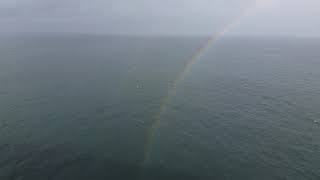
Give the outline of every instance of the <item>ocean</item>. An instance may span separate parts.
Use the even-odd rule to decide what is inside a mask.
[[[204,53],[200,57],[176,88],[176,92],[171,98],[151,139],[152,150],[149,158],[145,161],[146,145],[150,129],[174,81],[191,59],[193,54],[206,40],[201,37],[144,37],[65,34],[0,37],[0,180],[88,180],[103,180],[107,179],[120,180],[164,180],[214,179],[221,180],[283,180],[320,179],[320,39],[315,38],[281,37],[222,37]]]

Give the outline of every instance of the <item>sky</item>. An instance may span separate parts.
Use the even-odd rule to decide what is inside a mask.
[[[209,35],[222,29],[236,19],[238,20],[235,26],[231,28],[229,34],[243,35],[282,35],[305,36],[320,36],[320,0],[0,0],[0,32],[67,32],[101,34],[126,34],[149,35]]]

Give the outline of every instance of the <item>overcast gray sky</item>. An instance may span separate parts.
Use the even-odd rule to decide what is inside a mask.
[[[156,0],[45,0],[0,0],[0,31],[5,32],[66,32],[120,34],[175,34],[182,35],[186,34],[197,35],[207,35],[217,31],[230,22],[236,17],[243,16],[241,19],[237,25],[233,28],[229,34],[261,35],[287,35],[310,36],[320,36],[320,0]],[[250,12],[244,16],[242,14],[250,8]]]

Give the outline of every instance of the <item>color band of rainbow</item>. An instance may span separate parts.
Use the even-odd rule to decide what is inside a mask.
[[[169,104],[172,98],[176,94],[178,85],[183,81],[186,76],[190,71],[192,67],[201,57],[217,40],[219,38],[229,31],[233,27],[239,23],[241,19],[249,13],[251,12],[251,11],[254,6],[251,7],[251,8],[247,8],[242,14],[236,17],[229,23],[225,25],[223,29],[217,32],[207,39],[205,43],[193,54],[191,60],[188,62],[186,64],[182,71],[178,74],[177,78],[173,81],[172,85],[169,89],[166,97],[162,99],[159,110],[155,115],[153,118],[153,122],[148,130],[147,138],[144,149],[144,158],[141,166],[145,166],[150,159],[152,151],[153,143],[155,136],[157,130],[160,124],[162,115],[166,112]]]

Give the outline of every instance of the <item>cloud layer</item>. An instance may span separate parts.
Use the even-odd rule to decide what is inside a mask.
[[[71,32],[94,33],[131,34],[190,34],[199,35],[210,34],[229,22],[247,8],[258,1],[262,4],[250,17],[244,17],[242,23],[232,32],[239,34],[273,34],[316,35],[320,35],[320,25],[317,19],[320,17],[320,1],[316,0],[256,0],[164,0],[160,1],[152,0],[23,0],[0,0],[0,24],[3,28],[0,31],[51,32]]]

